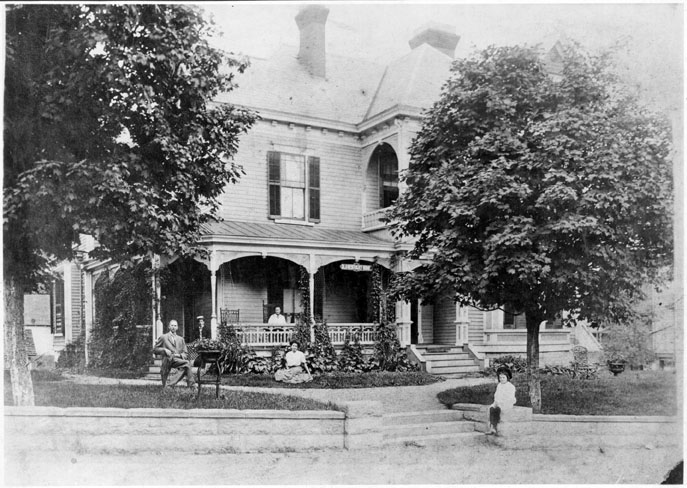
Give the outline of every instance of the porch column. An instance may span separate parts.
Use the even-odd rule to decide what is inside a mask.
[[[83,294],[84,300],[84,330],[85,334],[84,353],[86,364],[89,362],[89,350],[90,332],[92,327],[93,321],[92,296],[93,295],[92,284],[92,275],[90,271],[84,270],[84,290]]]
[[[418,323],[417,324],[418,336],[417,340],[418,344],[422,344],[424,343],[424,339],[422,329],[423,324],[422,323],[422,304],[420,299],[418,299],[417,302],[417,319]]]
[[[411,307],[410,302],[404,301],[398,301],[396,304],[396,318],[397,316],[396,324],[397,336],[399,340],[401,347],[405,347],[410,344],[411,314]]]
[[[213,249],[210,253],[210,261],[208,266],[210,271],[212,312],[211,319],[211,338],[216,339],[218,335],[217,330],[218,323],[217,322],[217,281],[217,273],[219,268],[217,252]]]
[[[152,340],[153,346],[159,337],[163,332],[163,324],[161,318],[161,294],[160,271],[160,256],[156,254],[152,256],[152,271],[153,269],[152,282],[153,301],[152,308]]]
[[[314,293],[315,283],[314,276],[317,271],[317,268],[315,264],[315,255],[310,253],[309,258],[308,274],[309,282],[309,298],[308,302],[310,322],[310,341],[312,344],[315,340],[314,327]]]
[[[467,307],[460,306],[460,304],[456,303],[456,346],[462,346],[468,343],[468,328],[469,324],[468,309]]]

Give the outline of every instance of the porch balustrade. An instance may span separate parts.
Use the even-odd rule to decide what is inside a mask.
[[[240,342],[253,346],[278,346],[288,344],[295,329],[295,324],[272,326],[264,324],[258,324],[240,323],[234,325],[237,336]],[[359,341],[361,345],[369,345],[374,344],[376,324],[364,323],[339,323],[339,324],[327,324],[328,334],[333,345],[343,345],[348,334],[352,338],[354,334],[358,334]]]
[[[498,343],[503,344],[517,344],[526,343],[527,339],[526,329],[496,329],[492,330],[484,330],[485,343],[490,344]],[[558,344],[571,341],[571,329],[557,329],[553,330],[541,330],[539,334],[539,344]]]
[[[388,207],[365,213],[364,212],[362,220],[362,230],[365,231],[373,230],[375,229],[382,228],[386,225],[381,219],[384,215],[388,209]]]

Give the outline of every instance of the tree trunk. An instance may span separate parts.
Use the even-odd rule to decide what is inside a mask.
[[[30,373],[28,356],[24,336],[23,292],[13,278],[5,277],[4,286],[5,316],[4,320],[5,336],[5,347],[4,356],[5,368],[10,370],[11,386],[14,406],[34,406],[34,392]]]
[[[532,314],[528,312],[526,315],[527,331],[527,379],[531,404],[534,413],[540,413],[542,405],[541,402],[541,388],[539,370],[539,333],[541,318],[537,315]]]

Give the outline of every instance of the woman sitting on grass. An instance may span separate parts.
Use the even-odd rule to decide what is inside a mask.
[[[274,378],[277,381],[288,383],[300,383],[309,382],[313,380],[308,368],[305,355],[302,351],[298,350],[299,345],[297,341],[291,341],[290,345],[291,350],[286,353],[285,358],[286,367],[277,371]]]
[[[501,367],[497,369],[498,384],[494,396],[494,400],[492,404],[489,408],[489,425],[486,434],[488,435],[497,434],[497,426],[501,419],[501,415],[511,410],[516,402],[515,391],[515,386],[510,381],[512,374],[510,370],[506,367]]]

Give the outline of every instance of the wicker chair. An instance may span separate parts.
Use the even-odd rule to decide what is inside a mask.
[[[226,325],[231,324],[235,324],[239,323],[240,309],[220,309],[220,320],[221,324]]]

